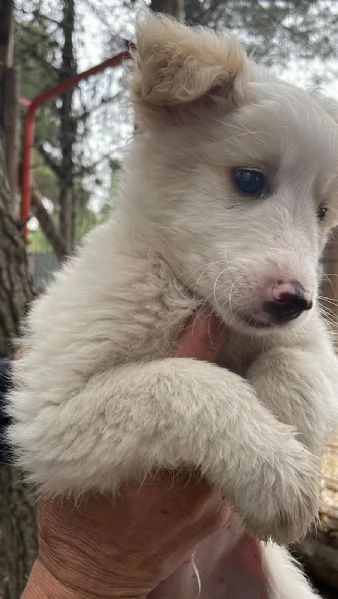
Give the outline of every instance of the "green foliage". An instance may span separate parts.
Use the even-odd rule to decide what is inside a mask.
[[[22,73],[21,84],[21,92],[24,97],[30,98],[43,89],[52,86],[58,82],[58,74],[55,66],[57,58],[59,52],[57,39],[46,19],[38,12],[34,10],[34,13],[23,14],[17,19],[16,28],[16,57],[20,64]]]
[[[91,165],[84,165],[83,149],[80,138],[74,143],[74,136],[68,143],[61,131],[61,109],[60,98],[58,97],[41,107],[37,113],[33,159],[33,179],[43,196],[53,203],[53,218],[57,224],[60,211],[61,183],[70,178],[72,183],[73,211],[76,215],[74,236],[77,240],[94,224],[96,217],[89,207],[90,194],[88,179],[92,172]],[[27,0],[18,3],[16,15],[16,52],[21,74],[21,86],[20,95],[32,99],[44,90],[58,83],[64,75],[62,71],[64,54],[69,48],[65,49],[63,32],[66,25],[60,23],[65,14],[62,10],[65,0],[56,8],[46,0]],[[74,102],[71,101],[66,118],[69,124],[68,131],[70,136],[76,124]],[[45,245],[41,233],[33,230],[32,237],[35,245],[41,249]],[[67,153],[70,172],[65,172],[62,151],[68,152],[69,143],[71,143],[71,159]],[[86,117],[81,120],[80,132],[84,135],[86,128]]]
[[[30,229],[29,234],[28,246],[27,248],[29,253],[48,253],[52,251],[52,247],[45,236],[42,232],[40,228]]]
[[[96,213],[87,206],[84,206],[76,219],[75,234],[75,238],[76,242],[80,241],[95,225],[99,224],[102,220],[100,213]]]
[[[56,175],[46,164],[41,156],[37,150],[33,150],[33,165],[32,170],[33,178],[38,188],[43,196],[48,198],[57,207],[58,198],[59,194],[58,189],[59,184],[58,179]]]
[[[338,13],[336,1],[292,0],[208,0],[204,1],[196,0],[185,0],[186,19],[188,23],[207,25],[217,28],[225,26],[236,31],[246,42],[249,50],[253,50],[257,57],[270,64],[277,64],[294,57],[306,59],[320,58],[324,60],[336,56],[338,45]]]
[[[31,99],[44,90],[58,83],[58,72],[56,64],[59,51],[59,47],[56,34],[49,21],[45,19],[37,9],[31,13],[25,12],[17,13],[15,50],[17,62],[20,66],[21,79],[20,84],[20,96]],[[57,141],[56,113],[55,100],[47,104],[37,115],[35,136],[38,144],[47,139],[52,143]]]
[[[77,244],[94,226],[105,220],[110,210],[110,206],[106,205],[99,211],[95,212],[86,206],[81,210],[75,222],[75,240]],[[29,244],[28,249],[30,253],[43,253],[52,251],[51,245],[42,232],[40,228],[36,227],[36,223],[33,219],[29,233]],[[57,222],[56,213],[55,211],[51,216],[54,221]]]
[[[185,0],[184,4],[187,23],[207,25],[217,29],[226,26],[235,31],[260,61],[275,66],[284,66],[290,61],[311,61],[319,67],[313,77],[319,83],[332,74],[332,65],[338,46],[338,0]],[[84,142],[89,126],[86,122],[99,106],[113,109],[104,118],[103,129],[95,128],[96,143],[102,145],[105,132],[125,129],[125,122],[121,118],[123,103],[119,95],[112,99],[110,84],[105,88],[103,76],[92,83],[92,87],[80,92],[72,115],[76,117],[77,142],[73,147],[73,194],[76,217],[75,238],[79,239],[92,225],[106,217],[114,202],[117,193],[118,167],[112,160],[110,167],[100,171],[100,161],[107,160],[108,152],[94,161]],[[64,0],[57,6],[49,0],[18,0],[16,39],[17,55],[21,73],[21,95],[30,98],[59,81],[61,73],[63,35],[60,26]],[[38,114],[33,176],[42,194],[52,202],[54,220],[58,221],[59,213],[60,179],[58,172],[61,162],[60,137],[60,99],[47,104]],[[91,15],[96,18],[96,26],[102,33],[102,52],[107,50],[105,43],[110,35],[110,54],[120,47],[123,36],[132,38],[131,21],[140,5],[140,0],[103,1],[98,4],[93,0],[76,0],[75,7],[77,14],[77,36],[74,51],[79,56],[83,49],[84,33],[81,29],[79,15]],[[102,190],[99,179],[94,177],[96,170],[107,184],[111,201],[107,201],[101,190],[101,203],[92,210],[90,201],[93,189]],[[111,71],[109,77],[114,78],[117,93],[121,91],[120,72]],[[42,241],[36,231],[31,234],[40,248]],[[159,6],[165,9],[166,1],[146,3]],[[173,6],[172,0],[168,0],[168,9]]]

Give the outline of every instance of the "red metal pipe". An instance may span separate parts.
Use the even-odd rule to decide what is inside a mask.
[[[126,50],[81,73],[68,77],[58,84],[44,91],[34,98],[28,105],[24,120],[23,146],[22,169],[21,196],[21,217],[22,231],[25,239],[27,236],[27,223],[30,214],[31,192],[31,178],[32,156],[34,137],[36,112],[42,105],[56,96],[62,94],[76,86],[79,82],[108,68],[119,66],[123,61],[131,58],[130,50]],[[127,47],[131,49],[134,47],[127,42]]]

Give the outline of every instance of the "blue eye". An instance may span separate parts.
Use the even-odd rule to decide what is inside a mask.
[[[234,182],[237,188],[242,194],[250,196],[257,198],[263,195],[265,191],[265,177],[263,173],[259,171],[247,169],[239,169],[234,172]]]

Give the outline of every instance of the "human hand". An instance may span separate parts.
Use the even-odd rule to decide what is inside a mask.
[[[38,515],[39,554],[24,594],[25,599],[57,597],[68,599],[129,597],[135,599],[142,599],[164,579],[176,570],[201,540],[225,524],[231,513],[231,507],[197,475],[162,473],[140,486],[135,484],[126,486],[115,499],[111,496],[88,496],[75,506],[71,500],[40,498]],[[175,353],[175,357],[192,357],[203,360],[214,361],[225,339],[225,331],[212,313],[200,312],[189,324],[178,343]]]

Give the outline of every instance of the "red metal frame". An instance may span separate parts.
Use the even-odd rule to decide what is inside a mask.
[[[126,42],[128,49],[81,73],[69,77],[65,79],[60,83],[44,91],[30,101],[25,98],[20,99],[20,105],[28,108],[24,118],[23,137],[22,177],[21,188],[21,217],[22,231],[25,238],[27,237],[27,221],[29,220],[31,199],[31,172],[36,112],[41,106],[56,96],[62,94],[76,86],[79,82],[108,68],[119,66],[123,61],[132,58],[129,49],[133,49],[133,44]]]

